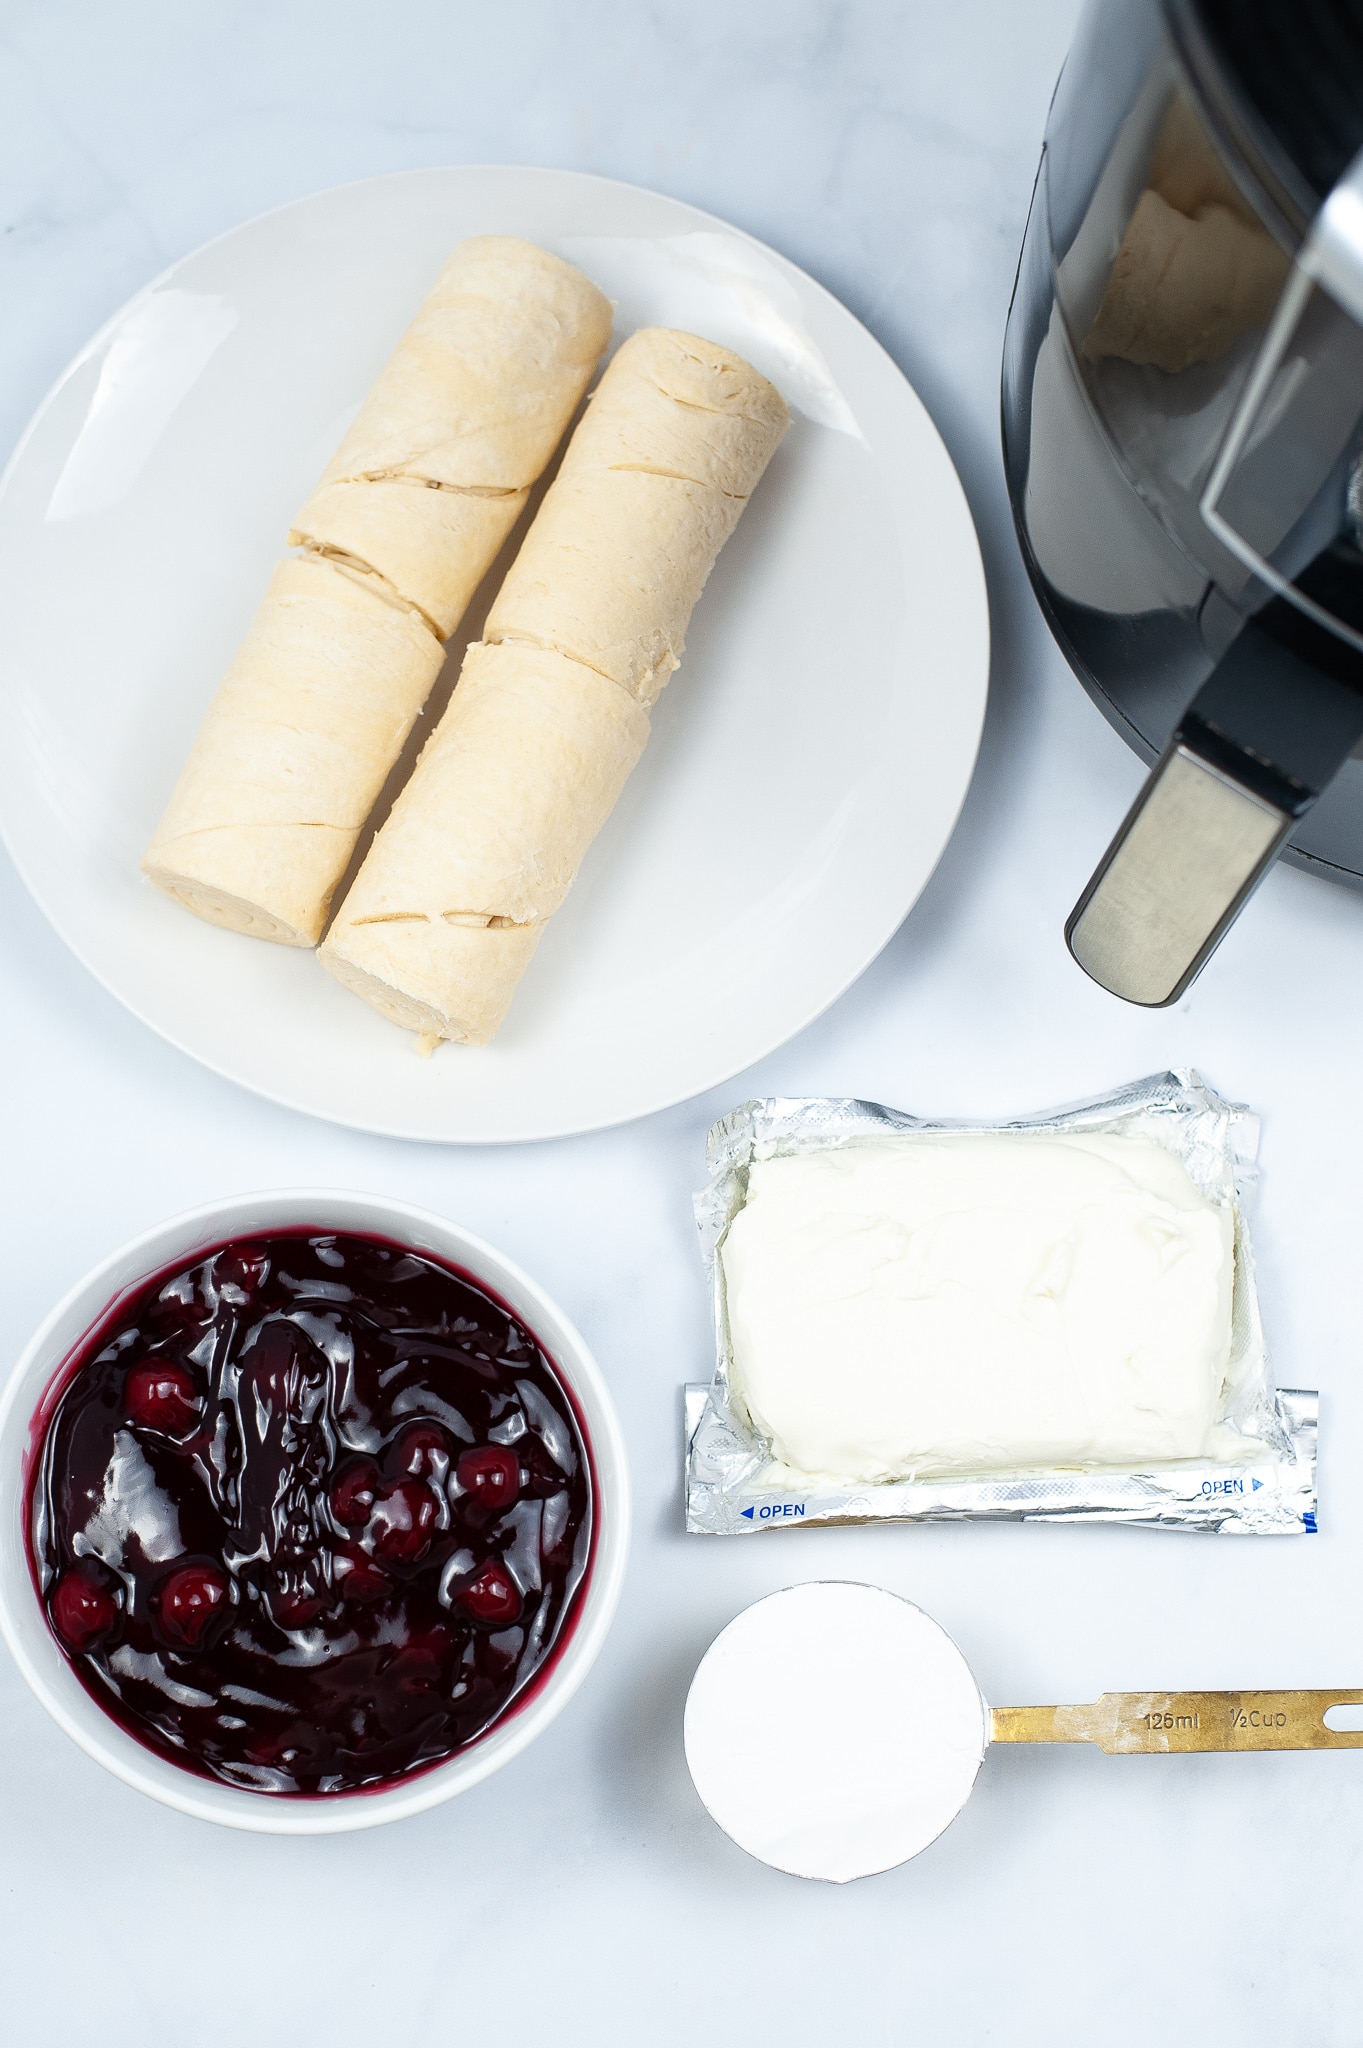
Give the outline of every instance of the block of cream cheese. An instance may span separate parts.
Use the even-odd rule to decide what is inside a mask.
[[[753,1161],[746,1198],[721,1247],[735,1401],[781,1461],[799,1471],[861,1482],[1044,1466],[1131,1467],[1207,1454],[1230,1361],[1235,1222],[1230,1204],[1212,1201],[1195,1186],[1177,1157],[1152,1138],[1067,1131],[1052,1133],[939,1133],[871,1139],[835,1149]]]

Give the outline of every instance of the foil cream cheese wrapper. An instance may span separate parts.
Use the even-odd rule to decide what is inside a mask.
[[[1255,1175],[1259,1120],[1247,1108],[1221,1099],[1191,1070],[1139,1080],[1107,1097],[1065,1110],[995,1125],[927,1119],[849,1098],[780,1098],[746,1103],[713,1126],[707,1146],[710,1180],[696,1199],[696,1214],[712,1290],[717,1358],[712,1382],[686,1388],[686,1528],[694,1534],[749,1534],[776,1526],[872,1522],[976,1519],[1104,1521],[1239,1534],[1300,1534],[1314,1532],[1317,1395],[1274,1387],[1260,1320],[1245,1206]],[[1202,1193],[1233,1208],[1235,1266],[1230,1360],[1218,1420],[1215,1457],[1164,1463],[1137,1470],[1089,1466],[901,1479],[871,1485],[801,1472],[778,1462],[729,1397],[731,1358],[720,1247],[747,1194],[748,1169],[754,1160],[837,1147],[876,1136],[961,1130],[991,1133],[1100,1132],[1151,1138],[1173,1151]]]

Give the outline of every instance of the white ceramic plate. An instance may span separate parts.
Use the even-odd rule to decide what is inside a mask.
[[[52,923],[91,972],[146,1023],[208,1066],[275,1100],[346,1124],[403,1137],[477,1142],[538,1138],[606,1126],[674,1103],[734,1075],[799,1031],[861,974],[915,902],[950,835],[974,766],[986,692],[989,623],[977,542],[956,473],[924,408],[888,356],[843,307],[793,265],[693,207],[585,174],[481,166],[404,173],[324,193],[250,222],[183,260],[123,309],[72,364],[37,414],[0,485],[0,826],[22,875]],[[540,947],[496,1043],[417,1057],[412,1041],[331,980],[310,955],[225,933],[191,918],[142,879],[137,865],[224,666],[248,625],[294,514],[452,245],[486,232],[520,234],[579,262],[618,303],[616,339],[650,321],[689,328],[741,348],[782,385],[798,414],[695,613],[685,662],[657,707],[651,746]]]

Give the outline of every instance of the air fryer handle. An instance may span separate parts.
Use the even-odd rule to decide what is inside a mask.
[[[1193,700],[1067,922],[1065,938],[1075,960],[1102,987],[1130,1002],[1158,1008],[1176,1002],[1196,976],[1307,811],[1363,735],[1363,659],[1281,598],[1249,622]]]

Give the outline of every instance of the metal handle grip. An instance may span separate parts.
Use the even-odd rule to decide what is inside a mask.
[[[1071,915],[1064,935],[1074,959],[1097,983],[1129,1002],[1157,1008],[1175,1002],[1190,984],[1284,844],[1295,820],[1206,761],[1176,737],[1150,776]]]
[[[1128,1001],[1157,1008],[1176,1001],[1192,981],[1302,818],[1363,735],[1363,657],[1294,604],[1277,597],[1245,624],[1186,710],[1172,739],[1089,883],[1065,928],[1071,954],[1095,981]],[[1363,554],[1350,540],[1335,539],[1299,578],[1341,613],[1352,608],[1363,618]]]
[[[1363,1705],[1363,1691],[1343,1689],[1275,1692],[1111,1693],[1088,1705],[991,1709],[991,1740],[1010,1743],[1091,1742],[1110,1754],[1214,1752],[1348,1748],[1363,1747],[1363,1729],[1330,1729],[1323,1718],[1330,1707]]]

